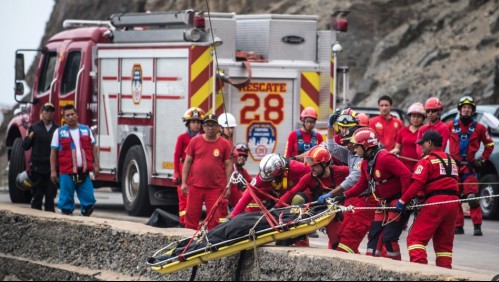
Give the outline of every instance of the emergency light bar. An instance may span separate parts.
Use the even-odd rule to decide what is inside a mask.
[[[87,20],[73,20],[69,19],[71,20],[65,20],[63,23],[63,28],[73,28],[86,27],[99,26],[103,26],[107,27],[111,30],[115,30],[115,28],[111,23],[110,21]]]

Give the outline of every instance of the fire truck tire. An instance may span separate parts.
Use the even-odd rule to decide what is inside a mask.
[[[122,172],[122,195],[125,208],[130,216],[148,216],[152,213],[153,209],[150,204],[148,192],[148,178],[146,160],[142,147],[139,145],[135,145],[129,149],[126,155]]]
[[[484,197],[495,195],[499,195],[499,184],[497,184],[499,179],[496,175],[492,174],[487,174],[480,179],[480,183],[479,188],[480,193],[479,196]],[[499,198],[485,198],[480,200],[480,206],[482,213],[484,219],[499,219]]]
[[[24,191],[20,189],[16,186],[16,179],[17,175],[25,170],[25,157],[24,150],[22,147],[22,138],[16,138],[13,143],[10,159],[8,176],[9,184],[9,192],[10,198],[12,203],[30,203],[32,196],[30,191]]]

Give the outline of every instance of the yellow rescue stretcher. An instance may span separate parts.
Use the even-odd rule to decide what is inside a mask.
[[[175,248],[172,244],[159,250],[148,260],[148,264],[152,270],[156,271],[163,274],[167,274],[175,272],[217,259],[236,254],[244,250],[247,250],[273,242],[280,240],[301,236],[312,232],[328,225],[335,217],[336,213],[341,211],[331,204],[328,204],[326,210],[322,212],[304,219],[299,219],[290,227],[285,230],[280,230],[281,226],[276,226],[276,228],[270,228],[256,232],[252,237],[247,235],[243,237],[228,240],[203,249],[199,249],[192,252],[183,254],[181,259],[178,257],[174,257],[161,261],[155,261],[152,259],[171,254]],[[287,208],[301,208],[294,206]]]

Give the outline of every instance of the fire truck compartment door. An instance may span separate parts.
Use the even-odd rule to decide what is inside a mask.
[[[179,57],[175,58],[161,58],[157,59],[157,74],[158,78],[157,85],[157,92],[155,106],[155,118],[153,154],[154,154],[154,171],[159,174],[173,174],[173,163],[176,140],[179,134],[183,133],[186,129],[185,125],[182,121],[182,116],[184,112],[188,107],[189,67],[189,63],[187,57],[184,58]]]
[[[233,87],[230,88],[231,94],[230,96],[231,104],[230,112],[234,114],[238,122],[238,126],[235,132],[235,143],[242,142],[247,143],[250,151],[245,167],[251,175],[255,175],[258,171],[259,162],[266,155],[272,153],[278,153],[283,155],[288,135],[294,129],[296,121],[299,117],[295,114],[295,110],[299,105],[299,95],[295,95],[296,81],[295,75],[293,78],[253,78],[249,85],[239,90]]]

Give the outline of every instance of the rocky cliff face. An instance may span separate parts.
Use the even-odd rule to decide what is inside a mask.
[[[393,96],[398,107],[406,108],[410,104],[416,101],[423,101],[432,96],[440,97],[444,101],[446,106],[453,107],[461,95],[472,95],[481,103],[499,103],[499,0],[381,0],[365,1],[357,0],[341,1],[319,0],[302,1],[284,0],[235,0],[231,1],[209,1],[210,11],[242,13],[260,13],[315,14],[321,16],[320,27],[326,29],[330,19],[330,14],[336,9],[350,9],[349,21],[350,31],[339,36],[345,51],[339,58],[340,64],[350,66],[351,72],[349,101],[353,103],[374,106],[379,96],[386,94]],[[43,41],[62,29],[62,21],[69,18],[90,19],[104,19],[114,13],[153,11],[167,11],[187,9],[207,10],[206,2],[202,0],[176,1],[144,0],[120,1],[57,1],[55,7],[47,26]]]
[[[354,104],[375,106],[379,96],[387,94],[394,97],[396,107],[406,108],[413,102],[424,101],[431,96],[438,96],[448,108],[454,107],[461,95],[472,95],[480,103],[499,103],[499,0],[374,0],[370,1],[352,0],[342,1],[320,0],[299,1],[289,0],[234,0],[230,1],[209,1],[210,11],[233,12],[240,14],[265,13],[313,14],[320,16],[320,28],[327,29],[331,14],[334,10],[349,9],[349,32],[338,36],[345,51],[339,56],[339,64],[349,66],[351,71],[349,101]],[[206,2],[202,0],[169,1],[155,0],[140,0],[118,1],[105,0],[97,1],[80,0],[66,1],[57,0],[47,26],[41,45],[50,37],[61,30],[63,19],[107,19],[111,14],[118,13],[153,11],[168,11],[192,8],[198,10],[207,10]]]

